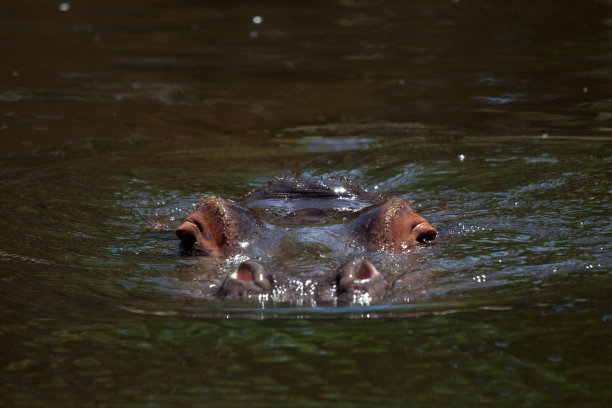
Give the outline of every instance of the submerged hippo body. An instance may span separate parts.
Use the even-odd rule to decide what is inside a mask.
[[[282,242],[289,236],[300,242],[300,235],[316,236],[323,251],[350,254],[357,248],[372,251],[399,252],[413,246],[430,244],[436,241],[437,231],[404,200],[395,198],[384,201],[346,180],[310,179],[280,179],[252,192],[236,202],[215,196],[205,196],[176,231],[185,252],[214,257],[226,257],[249,250],[251,254],[276,252],[283,253]],[[244,262],[226,278],[218,294],[223,297],[245,299],[275,294],[278,301],[297,296],[292,292],[301,291],[300,295],[319,300],[337,300],[349,302],[361,295],[374,299],[383,297],[389,288],[382,274],[367,259],[355,258],[315,281],[307,280],[292,288],[285,284],[282,291],[277,290],[284,274],[270,269],[254,260]]]

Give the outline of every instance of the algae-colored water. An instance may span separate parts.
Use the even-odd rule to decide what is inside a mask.
[[[0,79],[0,407],[333,406],[608,406],[612,398],[611,206],[612,154],[612,4],[607,1],[560,2],[556,1],[332,1],[284,2],[109,1],[53,2],[32,0],[5,5],[0,20],[3,55]],[[225,302],[210,295],[241,258],[214,260],[182,255],[172,230],[204,193],[235,199],[276,176],[347,176],[383,196],[408,198],[440,231],[439,244],[393,255],[380,252],[367,254],[394,285],[392,297],[374,303],[344,306]],[[309,230],[282,244],[282,254],[264,260],[299,278],[334,270],[347,256]]]

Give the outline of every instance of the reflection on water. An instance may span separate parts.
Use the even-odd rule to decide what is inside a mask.
[[[135,151],[133,141],[95,141],[86,149],[62,146],[40,152],[29,165],[20,158],[3,161],[4,231],[1,243],[3,317],[2,338],[7,350],[3,355],[6,389],[14,389],[10,401],[18,406],[68,395],[71,400],[120,402],[126,398],[172,405],[184,397],[214,405],[221,394],[229,405],[246,398],[262,405],[285,400],[358,406],[375,402],[412,401],[414,397],[429,403],[450,401],[530,401],[553,405],[566,400],[604,398],[607,387],[600,374],[601,354],[584,351],[587,343],[594,351],[607,348],[610,243],[608,141],[461,137],[381,126],[375,133],[388,136],[365,148],[311,152],[307,143],[271,145],[280,138],[264,133],[234,149],[231,138],[209,149],[195,144],[192,152],[163,138],[145,138]],[[393,284],[392,296],[372,305],[299,307],[268,302],[247,304],[221,301],[212,296],[224,277],[245,259],[240,254],[225,260],[181,256],[173,230],[203,192],[237,198],[259,181],[238,164],[231,174],[200,158],[203,152],[259,162],[271,154],[280,164],[264,163],[256,174],[277,173],[292,159],[313,173],[325,169],[333,177],[352,172],[363,185],[386,196],[397,195],[410,199],[441,233],[440,244],[401,255],[371,254],[374,262]],[[264,260],[301,278],[312,276],[313,268],[333,270],[347,255],[307,244],[313,238],[304,233],[300,242],[285,243],[286,256]],[[357,139],[371,139],[371,127],[351,129]],[[33,382],[47,387],[34,394],[24,392]],[[172,373],[171,385],[181,392],[172,392],[162,373]],[[296,140],[297,132],[278,130]],[[567,383],[582,385],[574,391]],[[363,384],[355,394],[354,383]],[[298,378],[285,372],[301,372]]]
[[[611,5],[608,1],[559,2],[391,1],[232,2],[155,1],[55,2],[33,0],[6,4],[0,19],[6,33],[0,40],[5,51],[0,70],[0,330],[1,406],[244,406],[248,406],[496,405],[605,405],[610,399],[610,211],[611,125],[610,69]],[[382,196],[407,198],[440,232],[439,244],[394,255],[378,252],[366,254],[394,286],[389,297],[369,305],[242,303],[223,301],[213,295],[224,277],[248,256],[246,250],[226,260],[182,256],[173,230],[204,193],[233,199],[277,176],[349,177]],[[303,228],[295,238],[276,243],[282,256],[261,252],[259,260],[299,281],[329,272],[352,256],[314,228]],[[347,211],[361,204],[346,203]]]
[[[362,150],[369,148],[367,147],[375,140],[366,138],[362,139],[348,138],[326,138],[318,136],[308,136],[300,139],[300,143],[306,145],[309,152],[317,152],[324,153],[330,151],[337,151],[361,149]]]

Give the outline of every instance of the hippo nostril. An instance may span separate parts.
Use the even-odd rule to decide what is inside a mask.
[[[247,299],[252,295],[254,295],[272,292],[274,283],[272,275],[258,262],[249,260],[241,263],[237,269],[226,278],[221,288],[221,294],[227,298],[236,298]]]
[[[366,259],[356,259],[344,265],[337,270],[336,275],[336,280],[338,287],[341,291],[353,285],[355,281],[361,281],[368,280],[380,274],[374,266]]]
[[[429,229],[431,230],[421,231],[417,236],[416,241],[423,244],[429,244],[433,242],[436,238],[437,234],[437,231],[433,229]]]
[[[336,290],[336,295],[339,301],[343,301],[353,302],[361,298],[366,294],[371,298],[378,298],[385,295],[387,288],[387,283],[382,274],[366,259],[356,259],[340,267],[337,271],[335,276]]]
[[[231,273],[231,278],[234,279],[240,280],[246,282],[251,282],[254,280],[253,277],[253,272],[249,269],[246,268],[241,265],[232,275]]]
[[[233,274],[230,275],[231,278],[245,282],[252,282],[260,288],[266,291],[272,291],[274,280],[270,272],[267,271],[262,265],[255,261],[250,260],[242,263]]]
[[[379,274],[379,273],[373,265],[368,261],[364,259],[361,263],[355,275],[355,278],[360,280],[369,279]]]

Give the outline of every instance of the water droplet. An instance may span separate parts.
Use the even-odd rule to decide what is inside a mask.
[[[463,154],[459,154],[459,155],[458,157],[461,162],[463,162],[465,160],[465,156]]]
[[[71,10],[70,9],[70,4],[66,2],[62,2],[64,3],[60,3],[58,7],[59,11],[63,11],[63,12]]]
[[[259,16],[254,16],[252,19],[253,23],[256,24],[261,24],[263,21],[263,17]]]

